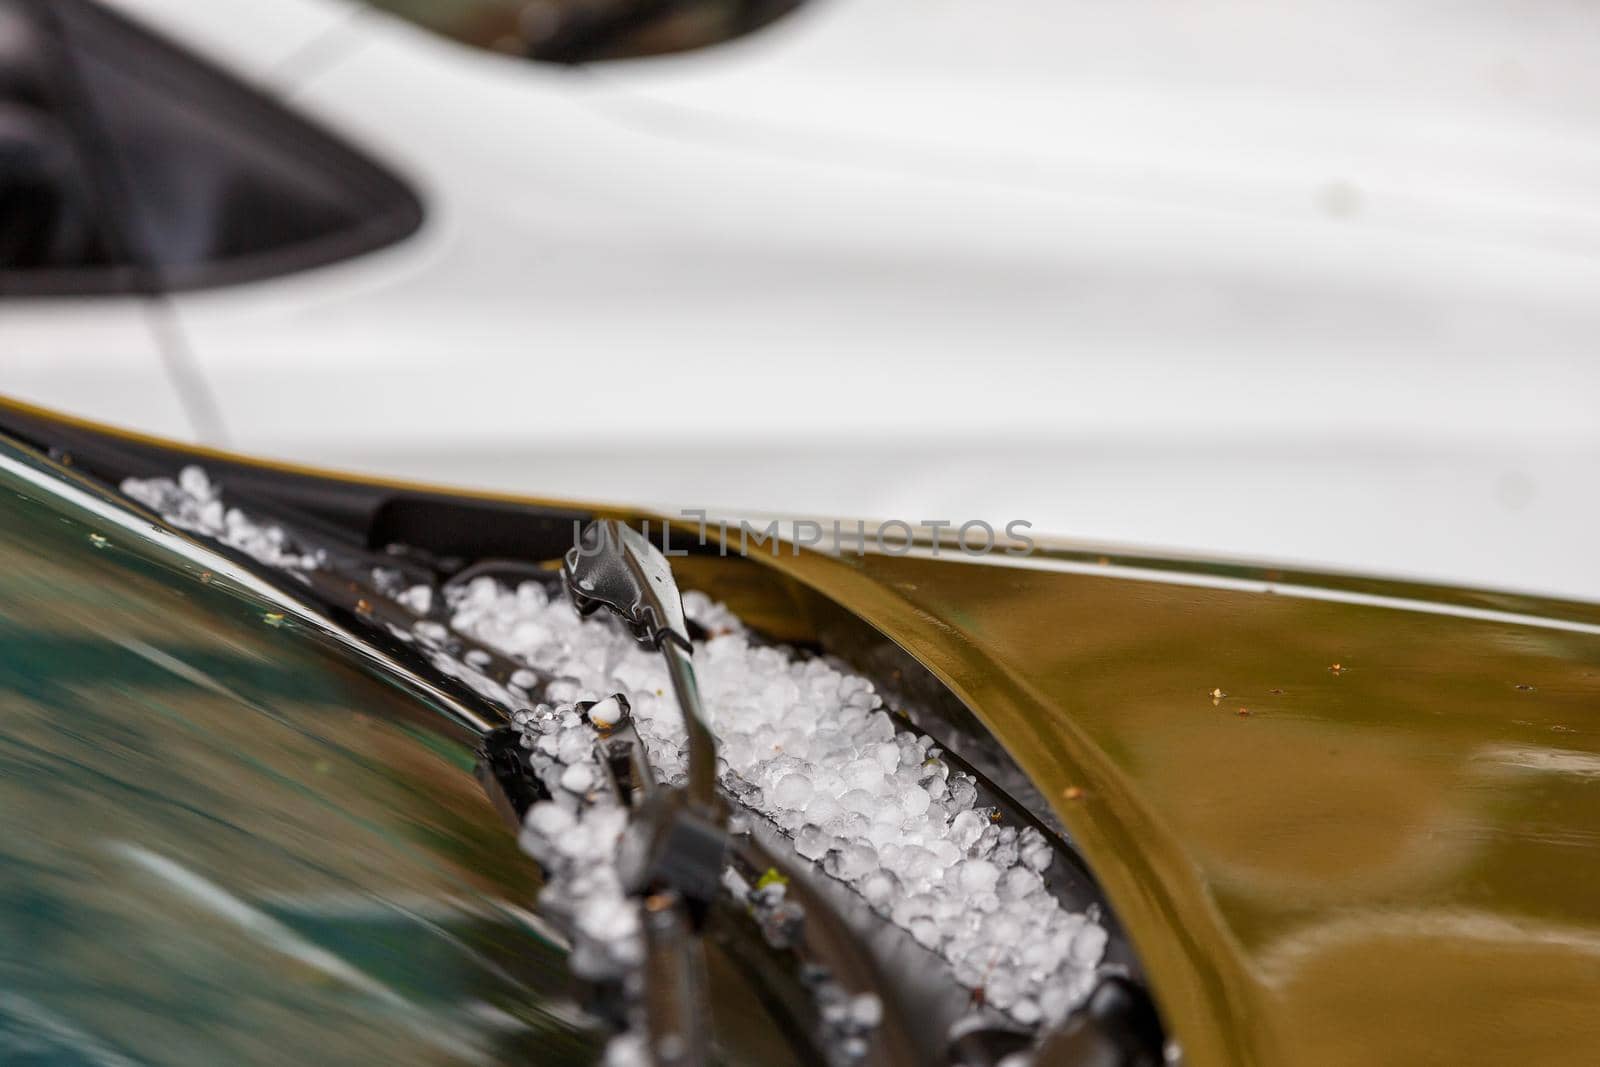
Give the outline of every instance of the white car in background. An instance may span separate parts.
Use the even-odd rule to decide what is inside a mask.
[[[1279,6],[1064,0],[813,0],[800,4],[385,1],[411,18],[534,59],[461,43],[382,10],[334,0],[105,0],[178,47],[151,46],[84,0],[0,0],[0,161],[35,199],[61,182],[65,234],[38,230],[45,210],[0,186],[0,392],[110,423],[284,459],[486,487],[738,513],[1032,522],[1033,533],[1600,598],[1594,470],[1600,458],[1600,66],[1592,61],[1600,10],[1566,0],[1523,6],[1309,2]],[[22,39],[41,18],[68,46],[40,51]],[[94,230],[109,203],[122,221]]]

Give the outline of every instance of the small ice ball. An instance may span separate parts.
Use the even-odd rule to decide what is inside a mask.
[[[866,837],[871,825],[870,821],[859,813],[849,812],[838,815],[822,825],[831,835],[853,840]]]
[[[938,947],[940,936],[938,924],[930,917],[922,916],[911,921],[909,929],[913,937],[924,947],[932,949]]]
[[[1066,1018],[1074,1003],[1073,991],[1071,985],[1065,982],[1045,985],[1038,994],[1039,1008],[1044,1019],[1053,1026]]]
[[[892,774],[898,769],[901,758],[900,747],[891,741],[884,741],[871,746],[870,755],[875,758],[884,773]]]
[[[1035,937],[1030,939],[1022,945],[1018,953],[1018,957],[1023,966],[1037,973],[1053,971],[1059,964],[1061,958],[1052,950],[1050,940]]]
[[[579,910],[578,925],[588,935],[603,941],[612,941],[630,936],[638,929],[638,913],[624,897],[599,896],[585,903]]]
[[[872,712],[867,718],[866,735],[870,740],[887,741],[894,737],[895,730],[893,722],[887,713],[880,709]],[[876,705],[877,699],[874,694],[868,706]]]
[[[593,787],[595,779],[593,767],[586,763],[576,763],[566,768],[561,776],[560,783],[563,788],[575,793],[584,793]]]
[[[650,1052],[647,1035],[631,1031],[625,1031],[612,1036],[603,1053],[602,1067],[648,1067],[655,1062],[655,1057]]]
[[[870,993],[860,993],[851,1000],[849,1014],[851,1023],[861,1029],[870,1029],[879,1025],[883,1016],[882,1002],[877,995]]]
[[[1009,868],[1015,866],[1019,861],[1019,850],[1015,837],[1007,838],[1003,835],[994,848],[989,858],[1001,868]]]
[[[934,902],[932,897],[926,894],[917,894],[909,896],[901,895],[891,903],[891,918],[895,924],[908,928],[914,919],[930,915]]]
[[[546,694],[550,700],[560,703],[577,700],[582,690],[581,682],[575,678],[563,677],[551,682],[546,689]]]
[[[881,868],[868,874],[862,881],[859,888],[862,895],[873,908],[881,912],[890,908],[899,895],[900,888],[898,879],[890,872]]]
[[[971,777],[963,774],[952,777],[948,782],[950,802],[959,810],[970,809],[977,801],[977,792],[975,782]]]
[[[420,615],[427,615],[432,607],[433,590],[431,586],[420,584],[408,589],[399,594],[396,598],[399,603],[413,612]]]
[[[988,820],[978,813],[969,810],[958,813],[951,821],[948,839],[959,849],[964,852],[970,849],[976,844],[988,825]]]
[[[941,869],[948,869],[957,863],[962,855],[962,851],[952,842],[947,838],[939,838],[929,842],[926,847],[935,855]]]
[[[854,812],[870,817],[876,812],[882,809],[882,802],[875,796],[865,789],[857,788],[848,791],[839,798],[839,804],[845,811]]]
[[[556,748],[556,758],[565,764],[575,764],[587,762],[591,758],[594,746],[588,731],[581,728],[569,728],[558,734]]]
[[[534,581],[526,581],[517,586],[515,593],[518,609],[529,614],[537,613],[546,607],[549,601],[548,594],[543,585]]]
[[[1078,932],[1072,942],[1070,955],[1073,962],[1082,967],[1090,967],[1098,963],[1103,956],[1108,939],[1105,929],[1094,923],[1086,923]]]
[[[999,876],[999,871],[994,864],[982,859],[968,859],[959,866],[959,884],[962,891],[974,895],[993,892]]]
[[[985,1001],[1002,1010],[1008,1009],[1019,999],[1020,984],[1015,975],[1005,970],[996,969],[989,977],[984,986],[984,997]]]
[[[811,812],[807,805],[813,794],[812,782],[806,775],[798,773],[789,773],[780,778],[772,795],[773,802],[781,808],[788,810],[806,810],[809,816],[815,821],[815,813]]]
[[[183,491],[196,498],[207,499],[212,495],[213,490],[209,479],[204,469],[196,465],[189,465],[182,468],[179,474],[178,482]]]
[[[853,881],[866,875],[876,868],[878,861],[877,853],[871,846],[857,842],[828,854],[824,867],[829,874],[844,881]]]
[[[833,838],[819,826],[810,823],[800,830],[795,839],[795,848],[800,855],[811,860],[817,860],[826,854]]]
[[[851,762],[843,769],[843,777],[848,788],[876,792],[882,788],[884,773],[883,767],[874,759],[863,758]]]
[[[819,755],[812,775],[816,792],[836,798],[849,788],[839,768],[849,762],[848,751],[845,743],[835,743],[825,748],[819,747]]]
[[[573,814],[558,804],[546,801],[536,804],[529,808],[524,821],[525,828],[546,838],[553,838],[570,830],[575,822]]]
[[[897,794],[875,799],[875,806],[870,816],[871,822],[886,824],[898,828],[904,826],[908,821],[905,813],[900,806]],[[904,842],[909,844],[909,838],[902,835]]]
[[[1022,841],[1019,856],[1020,862],[1034,872],[1043,873],[1050,865],[1053,858],[1053,851],[1041,837],[1037,842]]]
[[[909,881],[916,881],[933,877],[938,871],[938,864],[934,855],[927,849],[914,845],[907,845],[900,850],[896,857],[896,870],[901,876]]]
[[[1042,889],[1043,883],[1038,873],[1025,866],[1019,865],[1007,869],[1000,877],[996,891],[1002,901],[1019,901]]]
[[[806,801],[805,809],[806,819],[819,825],[823,825],[846,811],[836,801],[826,793],[811,793],[811,800]]]
[[[1022,938],[1023,927],[1017,918],[1005,912],[995,912],[984,924],[985,930],[991,941],[998,946],[1008,948],[1015,947]]]
[[[592,705],[587,712],[587,718],[594,727],[601,730],[608,730],[624,720],[625,714],[615,694]]]
[[[880,850],[893,846],[899,840],[901,832],[899,826],[893,823],[875,821],[870,823],[865,836],[872,845]]]
[[[923,788],[917,785],[906,785],[901,788],[897,799],[906,815],[913,817],[922,815],[926,812],[931,802],[929,795]]]

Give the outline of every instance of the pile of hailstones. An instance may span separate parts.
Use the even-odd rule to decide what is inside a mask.
[[[210,480],[203,468],[192,465],[182,468],[178,478],[125,479],[120,486],[123,493],[161,515],[169,523],[179,528],[206,536],[245,553],[261,562],[292,572],[319,568],[324,563],[321,551],[302,552],[278,526],[257,523],[241,510],[223,505],[220,488]]]
[[[795,850],[859,892],[871,906],[950,962],[955,977],[1020,1022],[1058,1021],[1087,995],[1106,942],[1105,930],[1084,916],[1065,911],[1042,885],[1052,852],[1038,832],[997,826],[980,807],[972,778],[952,771],[926,739],[896,728],[868,681],[813,658],[795,660],[778,650],[751,646],[735,615],[691,592],[684,599],[689,615],[715,636],[696,651],[697,675],[719,745],[721,782],[732,795],[791,834]],[[617,880],[614,852],[627,817],[600,789],[594,725],[575,710],[578,701],[601,701],[589,714],[604,719],[608,693],[625,692],[657,775],[673,785],[686,781],[686,736],[663,663],[614,626],[580,617],[536,582],[510,589],[484,577],[448,594],[453,629],[562,678],[546,690],[556,705],[519,712],[514,719],[553,798],[529,810],[521,841],[549,873],[544,906],[572,918],[577,934],[572,966],[584,974],[622,973],[639,961],[641,949],[637,914]],[[177,478],[127,479],[121,490],[182,528],[208,536],[290,573],[322,566],[320,552],[303,552],[280,530],[223,504],[220,491],[200,467],[185,467]],[[492,698],[515,706],[535,678],[507,689],[445,651],[449,631],[432,620],[419,620],[408,636],[428,648],[435,663]],[[422,615],[429,612],[434,590],[421,585],[401,594],[401,601]]]
[[[753,646],[732,614],[693,591],[684,597],[687,613],[715,636],[696,649],[696,673],[719,748],[719,778],[730,794],[789,833],[796,851],[855,889],[872,907],[950,963],[956,979],[1023,1024],[1059,1021],[1089,993],[1108,938],[1096,921],[1063,909],[1042,882],[1053,852],[1037,830],[998,826],[978,803],[974,780],[952,770],[926,738],[896,727],[869,682],[816,658],[794,658],[779,649]],[[617,880],[613,857],[627,817],[606,795],[594,754],[595,728],[617,714],[608,694],[625,693],[655,773],[673,785],[686,781],[687,738],[662,657],[639,648],[620,627],[580,617],[536,582],[509,589],[489,577],[448,592],[452,629],[471,639],[527,661],[560,678],[546,689],[550,704],[514,715],[536,769],[554,796],[527,813],[521,843],[552,875],[542,905],[572,917],[578,933],[573,966],[592,975],[629,966],[640,958],[638,921]],[[573,705],[598,700],[585,717]]]

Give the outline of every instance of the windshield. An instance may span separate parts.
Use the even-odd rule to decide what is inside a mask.
[[[541,876],[501,825],[472,776],[472,737],[438,712],[351,664],[287,611],[138,533],[40,489],[16,451],[0,445],[0,869],[0,1062],[68,1064],[556,1064],[592,1062],[599,1045],[569,1005],[564,948],[529,925]]]

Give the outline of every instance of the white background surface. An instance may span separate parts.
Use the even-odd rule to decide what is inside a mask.
[[[301,276],[178,298],[178,319],[234,448],[327,465],[575,498],[784,514],[1031,521],[1040,533],[1600,599],[1595,471],[1600,458],[1600,67],[1591,62],[1600,11],[1585,4],[1089,3],[1054,0],[823,0],[745,42],[689,55],[570,72],[473,53],[374,14],[336,4],[118,0],[378,154],[414,182],[429,203],[425,231],[392,250]],[[132,369],[148,338],[106,334],[118,311],[50,305],[0,308],[0,350],[8,353],[8,391],[119,423],[187,436],[154,364],[126,389],[90,380],[121,344]]]

